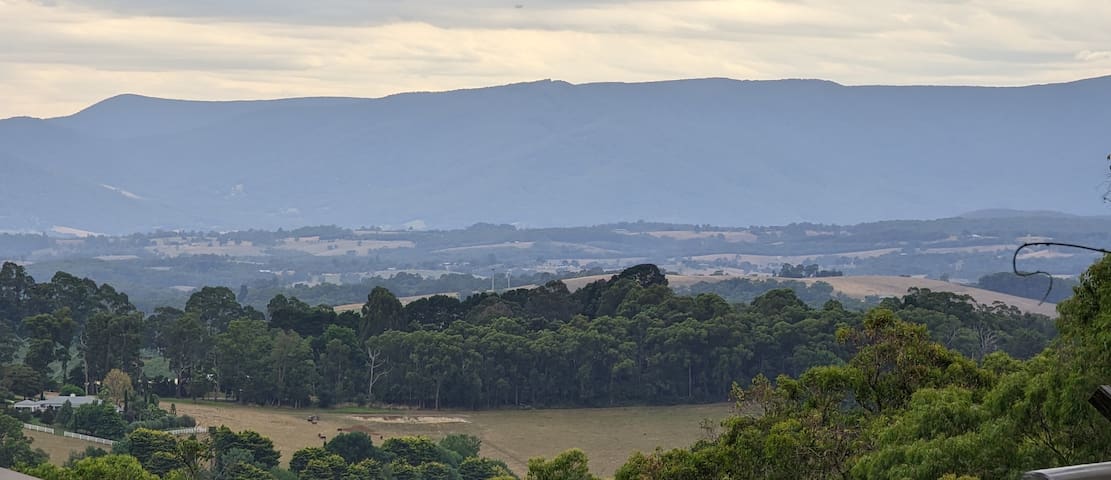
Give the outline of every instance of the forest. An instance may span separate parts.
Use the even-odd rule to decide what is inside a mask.
[[[1002,305],[979,305],[960,295],[915,288],[866,312],[847,309],[834,299],[812,308],[787,289],[773,289],[746,303],[731,304],[715,294],[676,295],[655,265],[640,265],[571,293],[558,280],[538,288],[474,295],[464,300],[433,296],[404,305],[385,288],[372,289],[361,312],[339,313],[278,294],[262,312],[238,303],[230,289],[208,287],[193,294],[184,309],[162,308],[145,318],[114,288],[62,273],[41,284],[10,262],[0,272],[0,311],[4,317],[3,389],[16,397],[33,397],[46,388],[86,389],[111,399],[120,374],[129,379],[130,402],[150,412],[159,411],[158,396],[211,396],[248,404],[299,406],[356,403],[402,404],[426,408],[476,408],[621,405],[735,400],[741,413],[711,429],[714,435],[688,448],[632,454],[616,479],[795,478],[1004,478],[1028,469],[1100,460],[1111,441],[1086,396],[1111,372],[1081,366],[1107,364],[1103,346],[1111,295],[1111,259],[1104,259],[1081,278],[1073,297],[1060,304],[1058,322]],[[429,439],[415,437],[374,444],[368,439],[350,440],[364,453],[344,455],[342,445],[297,451],[287,470],[276,465],[256,432],[215,431],[207,440],[165,438],[157,429],[182,420],[164,411],[160,426],[132,415],[115,436],[121,440],[113,453],[88,451],[63,468],[46,466],[15,427],[0,462],[49,479],[99,478],[98,473],[122,468],[141,478],[388,478],[496,478],[509,472],[495,461],[471,457]],[[584,452],[571,450],[552,458],[529,461],[528,479],[591,479]],[[177,381],[144,375],[144,361],[165,357]]]
[[[714,294],[679,295],[668,288],[666,278],[653,264],[637,266],[573,292],[557,280],[536,288],[477,294],[462,300],[444,296],[427,297],[404,305],[386,288],[373,288],[360,312],[336,313],[330,306],[311,306],[293,297],[274,295],[263,312],[240,304],[231,289],[206,286],[192,295],[183,309],[160,307],[147,317],[138,312],[121,291],[60,272],[48,282],[37,283],[15,264],[7,263],[0,273],[0,311],[6,331],[3,353],[5,390],[26,398],[70,383],[95,395],[98,383],[114,368],[130,376],[141,393],[181,397],[210,397],[263,405],[300,406],[372,402],[430,408],[567,407],[726,401],[734,382],[745,383],[755,376],[798,375],[813,366],[846,363],[851,352],[836,341],[837,329],[861,325],[864,315],[833,300],[812,308],[789,289],[773,289],[746,303],[731,304]],[[1025,359],[1040,351],[1055,333],[1050,319],[1001,305],[985,306],[951,293],[912,290],[901,299],[884,299],[880,305],[928,328],[935,341],[977,360],[997,350]],[[163,358],[170,375],[148,375],[143,363]]]

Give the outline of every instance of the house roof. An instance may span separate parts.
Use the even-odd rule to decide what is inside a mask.
[[[98,403],[99,399],[94,396],[58,396],[46,400],[42,402],[42,406],[55,406],[59,407],[63,405],[68,401],[73,407],[93,403]]]
[[[39,401],[23,400],[22,401],[16,402],[13,406],[20,407],[33,406],[37,406],[41,403]]]
[[[0,468],[0,480],[36,480],[35,477],[28,476],[5,468]]]

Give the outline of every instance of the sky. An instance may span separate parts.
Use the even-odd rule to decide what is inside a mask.
[[[1111,74],[1111,2],[1104,0],[739,0],[727,1],[595,0],[0,0],[0,118],[15,116],[53,117],[72,114],[98,101],[122,93],[186,99],[219,100],[320,96],[376,97],[402,92],[471,88],[551,78],[577,83],[608,81],[630,82],[707,77],[746,79],[819,78],[847,84],[1023,85],[1069,81]]]

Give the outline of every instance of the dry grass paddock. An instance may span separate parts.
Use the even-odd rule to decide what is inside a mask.
[[[589,454],[592,472],[608,478],[635,451],[652,451],[658,447],[667,449],[688,446],[704,435],[699,422],[708,418],[717,423],[732,412],[732,404],[649,407],[628,407],[612,408],[472,411],[421,411],[417,410],[362,414],[339,411],[303,409],[299,410],[177,401],[177,412],[195,417],[200,425],[225,425],[234,430],[253,430],[272,439],[286,463],[294,451],[309,446],[317,446],[342,431],[360,431],[370,434],[377,445],[390,436],[426,435],[436,439],[455,432],[474,435],[482,440],[482,455],[503,460],[517,473],[524,474],[528,458],[538,456],[551,457],[567,449],[580,448]],[[319,415],[316,425],[306,419],[311,415]]]
[[[61,465],[68,460],[71,453],[78,452],[82,452],[89,446],[97,447],[109,451],[111,450],[111,446],[89,442],[72,438],[24,429],[23,433],[32,439],[32,448],[38,448],[43,450],[50,455],[49,462],[55,465]]]

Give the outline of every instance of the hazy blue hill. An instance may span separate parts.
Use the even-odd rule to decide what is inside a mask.
[[[71,116],[46,120],[18,118],[0,121],[0,154],[6,169],[36,166],[35,177],[12,185],[0,209],[6,229],[45,228],[59,224],[90,230],[118,232],[156,227],[217,228],[277,227],[309,224],[374,225],[422,220],[432,226],[451,227],[482,221],[540,226],[593,224],[637,219],[727,225],[855,222],[889,218],[937,218],[982,209],[1053,210],[1076,214],[1106,214],[1101,198],[1108,121],[1103,106],[1111,103],[1111,76],[1072,83],[1015,88],[843,86],[820,80],[746,81],[707,79],[633,84],[607,83],[578,85],[547,81],[451,92],[402,94],[378,99],[320,98],[232,102],[192,102],[121,94]],[[127,190],[142,199],[127,197],[100,184]]]

